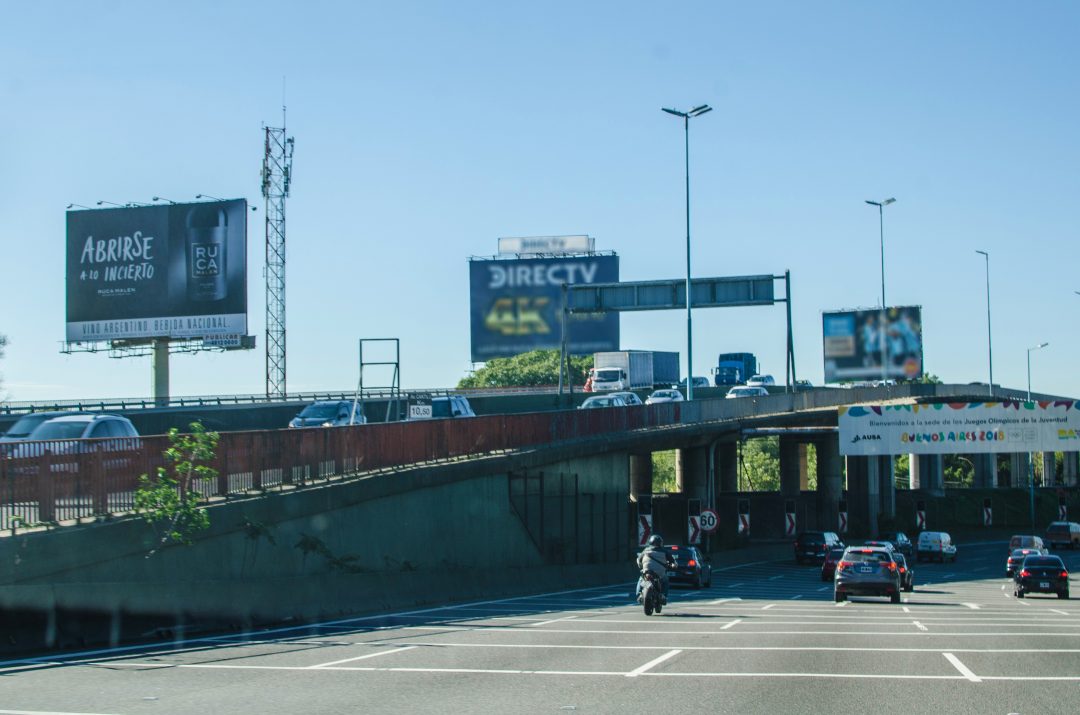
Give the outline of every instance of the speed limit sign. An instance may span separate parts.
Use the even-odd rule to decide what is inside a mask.
[[[700,522],[700,528],[707,533],[712,533],[719,527],[719,519],[717,514],[714,510],[706,509],[701,511],[699,518]]]

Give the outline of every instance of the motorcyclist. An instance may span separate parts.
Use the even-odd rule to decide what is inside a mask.
[[[649,538],[647,545],[637,557],[637,565],[641,572],[650,571],[654,573],[660,578],[662,588],[663,604],[667,603],[669,588],[669,582],[667,571],[676,567],[676,563],[663,547],[663,538],[654,534]],[[640,599],[644,584],[644,577],[640,576],[637,586],[637,595]]]

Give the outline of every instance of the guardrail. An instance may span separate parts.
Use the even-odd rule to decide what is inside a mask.
[[[203,406],[308,403],[323,400],[353,400],[358,394],[354,391],[335,392],[305,392],[272,397],[260,394],[192,396],[173,397],[163,401],[150,397],[128,398],[93,398],[47,401],[21,401],[0,403],[0,414],[20,415],[34,412],[68,410],[94,411],[138,409],[157,409],[165,407],[199,407]],[[395,399],[408,400],[411,395],[419,394],[434,395],[458,394],[479,397],[520,394],[554,394],[558,389],[554,386],[534,387],[448,389],[444,388],[414,389],[396,391],[385,389],[367,389],[358,397],[362,401]],[[575,385],[575,392],[581,392],[581,388]]]
[[[216,458],[217,479],[199,481],[194,488],[205,497],[229,498],[277,488],[299,488],[362,472],[491,453],[604,434],[679,423],[682,405],[670,404],[631,408],[571,411],[410,422],[382,423],[348,427],[221,433]],[[16,443],[0,461],[0,529],[13,531],[22,527],[131,512],[139,477],[165,465],[162,453],[170,445],[166,436]]]

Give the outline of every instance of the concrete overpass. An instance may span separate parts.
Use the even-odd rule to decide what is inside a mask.
[[[1,473],[9,519],[0,546],[0,607],[24,623],[37,623],[44,642],[61,642],[65,623],[92,630],[95,638],[119,638],[132,624],[161,619],[180,624],[208,621],[248,625],[262,621],[335,617],[339,614],[572,585],[589,585],[633,578],[638,499],[651,492],[651,452],[677,449],[679,494],[670,500],[668,539],[679,540],[678,503],[696,499],[720,509],[722,543],[733,545],[737,500],[750,500],[754,537],[782,535],[784,502],[795,501],[801,528],[835,528],[846,483],[852,529],[871,534],[877,516],[897,513],[894,484],[879,458],[842,459],[834,430],[838,405],[903,400],[979,400],[970,386],[906,385],[884,389],[822,390],[752,399],[710,400],[635,408],[480,417],[476,419],[223,435],[219,479],[202,486],[211,497],[211,528],[191,547],[169,547],[148,558],[156,536],[141,520],[124,515],[123,484],[90,457],[42,492],[49,480]],[[780,492],[755,495],[738,491],[737,442],[766,432],[780,436]],[[24,529],[10,522],[11,509],[51,496],[54,519],[64,519],[66,509],[87,514],[46,528]],[[928,497],[942,493],[941,470],[932,461],[915,467],[912,487]],[[807,491],[806,446],[817,450],[817,490]],[[148,439],[139,468],[147,472],[162,445]],[[1022,393],[1004,391],[999,397],[1020,398]],[[1068,478],[1076,482],[1074,453]]]

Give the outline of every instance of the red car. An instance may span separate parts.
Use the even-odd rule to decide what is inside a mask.
[[[831,581],[834,577],[837,564],[841,560],[844,553],[844,549],[831,549],[826,554],[822,565],[821,574],[821,581]]]

